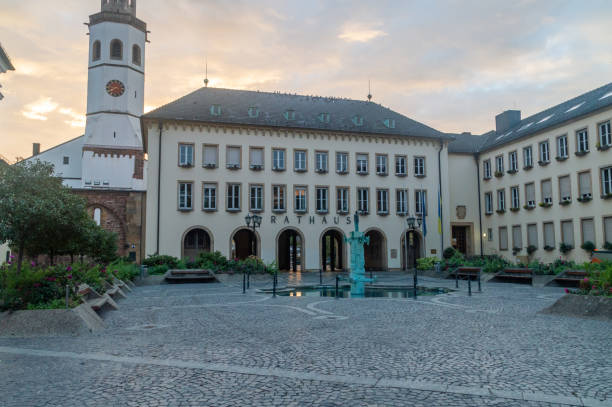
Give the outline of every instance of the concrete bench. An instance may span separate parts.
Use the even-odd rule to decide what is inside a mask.
[[[217,278],[213,272],[209,270],[199,269],[189,269],[185,270],[177,269],[172,269],[165,272],[164,279],[169,283],[211,283],[218,282]]]
[[[453,270],[448,274],[447,278],[463,279],[466,280],[468,279],[473,280],[477,280],[481,273],[481,267],[475,267],[463,266]]]
[[[119,286],[115,284],[111,284],[106,281],[103,282],[103,283],[106,290],[105,293],[112,297],[111,298],[115,299],[119,297],[120,298],[127,298],[127,297],[123,291],[121,290]]]
[[[93,310],[98,312],[105,308],[111,308],[115,310],[119,308],[115,301],[106,293],[102,295],[95,290],[87,284],[81,284],[78,289],[77,294],[82,297],[83,302],[92,308]]]
[[[489,281],[492,282],[508,282],[526,284],[533,284],[534,280],[534,271],[530,269],[526,268],[507,268],[500,271],[493,276]]]
[[[127,283],[120,279],[116,277],[114,277],[113,280],[114,284],[120,288],[120,289],[128,292],[132,292],[132,289]]]
[[[568,287],[572,287],[576,288],[580,286],[580,282],[588,275],[586,271],[572,270],[566,270],[557,276],[551,281],[547,285],[551,286]]]

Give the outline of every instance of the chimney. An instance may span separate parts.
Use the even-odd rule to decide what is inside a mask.
[[[33,143],[32,155],[35,156],[39,154],[40,154],[40,143]]]
[[[495,118],[496,122],[496,133],[502,133],[506,131],[521,121],[521,112],[518,110],[507,110],[502,113],[498,114]]]

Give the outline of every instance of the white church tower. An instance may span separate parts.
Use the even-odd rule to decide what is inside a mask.
[[[146,23],[136,18],[136,0],[101,0],[101,11],[89,17],[89,50],[87,104],[87,116],[82,161],[82,187],[86,189],[145,190],[144,173],[144,158],[140,120],[144,105],[144,81],[145,45],[147,41]]]

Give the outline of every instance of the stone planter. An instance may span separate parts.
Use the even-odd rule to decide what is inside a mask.
[[[611,321],[612,319],[612,297],[594,296],[571,294],[566,294],[549,307],[541,311],[541,313],[595,319]]]

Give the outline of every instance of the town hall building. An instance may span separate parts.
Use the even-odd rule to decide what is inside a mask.
[[[342,270],[348,267],[349,252],[343,238],[353,229],[353,213],[360,215],[360,227],[371,240],[365,251],[366,268],[373,270],[395,270],[412,267],[419,256],[439,256],[449,245],[468,255],[500,255],[511,260],[536,258],[548,262],[561,257],[585,262],[590,255],[579,247],[589,242],[600,248],[612,245],[612,157],[611,152],[612,82],[523,119],[516,109],[497,115],[495,130],[482,135],[443,133],[370,100],[357,100],[244,90],[210,88],[206,86],[143,115],[147,25],[136,17],[136,0],[101,0],[101,11],[89,17],[87,121],[84,135],[40,153],[37,149],[29,160],[38,159],[54,163],[56,175],[88,201],[88,210],[97,223],[119,234],[120,253],[139,261],[152,254],[165,254],[192,260],[203,251],[219,251],[231,259],[259,255],[265,262],[276,262],[281,270]],[[263,219],[259,228],[251,229],[244,219],[255,214]],[[422,224],[408,225],[407,218],[421,219]]]

